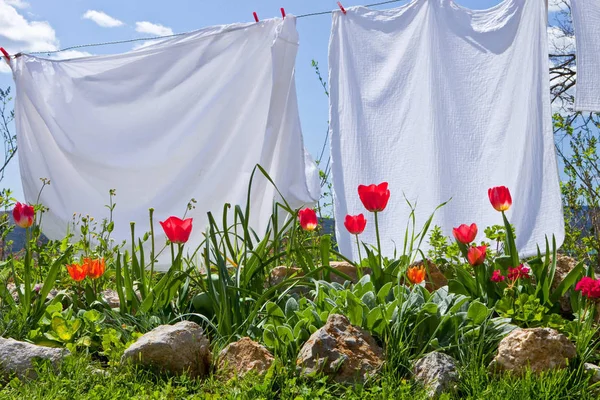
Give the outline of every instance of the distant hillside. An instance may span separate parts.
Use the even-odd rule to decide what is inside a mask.
[[[9,234],[6,239],[7,243],[11,241],[13,242],[11,248],[7,249],[9,251],[18,252],[24,248],[25,244],[26,237],[26,233],[25,229],[15,226],[13,218],[10,212],[0,211],[0,219],[3,219],[5,214],[7,214],[9,224],[15,228]],[[46,241],[48,240],[43,234],[42,236],[41,241]]]

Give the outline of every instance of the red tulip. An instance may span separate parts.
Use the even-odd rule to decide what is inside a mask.
[[[468,250],[467,256],[469,263],[473,266],[477,266],[483,264],[484,260],[485,260],[486,254],[487,246],[483,245],[485,246],[471,247]]]
[[[29,228],[33,224],[35,212],[33,207],[29,205],[18,202],[13,210],[13,217],[16,224],[17,225],[23,228]]]
[[[316,229],[318,223],[317,216],[315,210],[308,208],[306,208],[299,211],[298,215],[301,228],[307,231],[312,231]]]
[[[84,280],[87,275],[88,271],[87,266],[85,263],[81,265],[76,263],[69,265],[66,266],[68,272],[72,279],[78,282]]]
[[[347,215],[345,218],[344,224],[346,228],[351,234],[356,235],[360,234],[364,231],[367,222],[363,214],[360,214],[355,216]]]
[[[462,224],[457,228],[453,228],[453,234],[457,241],[466,245],[472,242],[475,238],[478,232],[477,225],[474,223],[470,225]]]
[[[498,211],[505,211],[510,208],[512,204],[512,200],[509,189],[504,186],[499,186],[488,189],[488,193],[489,199],[493,207]]]
[[[378,185],[372,184],[368,186],[362,185],[358,185],[358,193],[361,201],[366,209],[371,212],[376,212],[383,211],[386,207],[390,196],[390,192],[388,189],[388,182],[384,182]]]
[[[192,230],[192,217],[184,220],[174,216],[170,216],[167,220],[160,222],[167,237],[172,243],[186,243],[188,240]]]

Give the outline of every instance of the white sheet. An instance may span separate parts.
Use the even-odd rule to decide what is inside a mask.
[[[577,51],[577,78],[575,102],[575,111],[583,111],[600,112],[600,0],[571,0],[571,5],[572,17],[575,30],[575,36]]]
[[[378,12],[361,7],[347,8],[347,15],[334,11],[329,55],[331,95],[330,119],[335,218],[341,222],[345,215],[365,212],[357,193],[357,185],[388,181],[391,196],[387,209],[380,214],[383,254],[392,257],[395,249],[402,255],[405,229],[409,220],[410,210],[403,196],[415,204],[417,229],[421,227],[439,204],[452,198],[448,204],[437,212],[434,222],[450,237],[452,227],[475,222],[480,227],[477,241],[483,239],[484,227],[502,223],[501,215],[489,204],[487,188],[504,185],[510,188],[514,204],[507,214],[516,228],[517,246],[524,255],[534,253],[537,244],[544,245],[545,235],[555,234],[559,246],[564,240],[564,227],[558,174],[551,123],[545,3],[538,0],[506,0],[492,9],[480,11],[466,9],[445,0],[416,0],[405,6]],[[341,224],[337,224],[336,232],[341,253],[357,258],[354,241]],[[361,240],[376,245],[373,217],[369,214],[369,222]],[[429,249],[426,239],[421,249]]]
[[[198,202],[188,216],[195,218],[188,248],[192,250],[200,243],[207,223],[206,211],[212,211],[219,222],[224,203],[245,205],[250,175],[257,162],[268,171],[289,203],[296,207],[314,204],[319,196],[318,169],[304,148],[297,105],[294,71],[298,40],[294,16],[284,19],[274,19],[253,23],[211,27],[124,54],[91,57],[59,61],[24,55],[17,59],[14,72],[17,90],[16,117],[21,173],[26,201],[35,203],[41,183],[38,178],[49,178],[52,184],[42,192],[40,202],[51,209],[43,221],[43,232],[51,238],[63,238],[75,212],[99,218],[107,217],[108,189],[116,188],[115,229],[112,236],[118,241],[130,239],[130,221],[135,221],[139,237],[149,229],[148,208],[155,208],[157,244],[165,240],[158,221],[173,215],[182,217],[191,198]],[[251,203],[251,224],[260,235],[266,227],[277,193],[257,171]]]

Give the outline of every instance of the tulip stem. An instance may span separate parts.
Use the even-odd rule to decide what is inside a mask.
[[[378,252],[379,266],[379,272],[376,276],[381,274],[383,271],[383,267],[381,249],[380,238],[378,222],[378,212],[376,211],[375,210],[374,215],[375,224],[377,243]]]
[[[356,237],[356,241],[358,252],[358,260],[357,267],[359,278],[359,279],[362,278],[363,274],[362,273],[362,258],[361,254],[360,245],[358,234],[356,234],[355,237]]]
[[[151,261],[150,276],[148,284],[148,289],[152,288],[152,283],[154,271],[155,259],[155,243],[154,234],[153,215],[154,209],[150,207],[149,211],[150,221],[150,228],[151,250]]]

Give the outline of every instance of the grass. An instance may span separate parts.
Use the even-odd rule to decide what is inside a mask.
[[[107,375],[96,372],[90,359],[82,355],[66,358],[59,371],[55,371],[47,364],[37,365],[38,379],[34,381],[22,381],[17,378],[7,379],[0,384],[0,398],[10,400],[59,399],[117,399],[121,400],[130,399],[291,399],[295,400],[308,399],[408,399],[415,400],[427,398],[424,390],[410,380],[393,376],[385,373],[367,386],[347,386],[327,384],[324,379],[308,380],[298,377],[292,368],[275,368],[264,378],[253,376],[225,383],[214,377],[206,379],[192,379],[186,376],[175,377],[157,376],[149,372],[127,367],[121,367],[110,370]],[[456,393],[442,395],[441,399],[529,400],[540,399],[552,400],[569,399],[599,399],[600,395],[589,387],[581,369],[577,367],[548,373],[538,376],[530,374],[520,378],[505,376],[491,376],[483,366],[469,365],[461,369]]]

